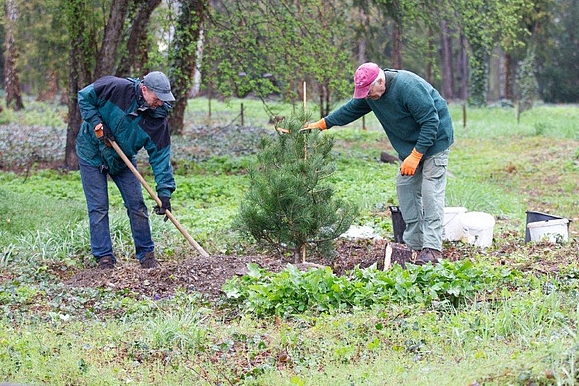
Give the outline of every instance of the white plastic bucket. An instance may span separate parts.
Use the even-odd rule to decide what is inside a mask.
[[[551,242],[556,242],[561,241],[566,242],[568,239],[568,226],[569,220],[564,218],[560,219],[556,219],[541,221],[531,222],[527,224],[530,233],[531,241],[538,241],[547,240]]]
[[[443,234],[443,239],[450,241],[457,241],[462,239],[463,235],[463,230],[462,225],[460,219],[460,215],[466,213],[467,209],[463,207],[444,207]]]
[[[492,215],[482,212],[468,212],[460,215],[460,220],[464,236],[468,243],[481,247],[487,247],[492,244],[495,221],[494,217]]]

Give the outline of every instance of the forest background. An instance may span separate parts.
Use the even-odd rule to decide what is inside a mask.
[[[526,111],[537,98],[549,103],[571,103],[579,101],[579,0],[451,0],[433,1],[385,0],[273,1],[265,0],[229,1],[119,0],[31,1],[5,0],[0,38],[4,44],[2,88],[5,92],[6,107],[18,110],[25,107],[24,93],[42,101],[57,100],[68,105],[68,130],[64,166],[76,169],[74,143],[81,120],[75,98],[78,90],[103,75],[140,77],[152,70],[161,70],[169,75],[176,98],[170,124],[172,133],[182,133],[184,112],[189,99],[196,96],[225,99],[232,96],[261,98],[267,111],[267,100],[301,102],[307,84],[307,98],[318,106],[322,117],[352,92],[351,80],[354,69],[363,62],[374,61],[385,67],[409,69],[422,76],[440,90],[445,99],[480,106],[500,100],[517,106],[519,112]]]

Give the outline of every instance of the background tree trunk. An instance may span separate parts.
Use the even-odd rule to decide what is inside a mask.
[[[138,9],[131,25],[129,35],[127,42],[126,55],[122,58],[118,69],[116,75],[122,77],[138,75],[144,75],[148,72],[145,68],[148,58],[147,26],[153,12],[160,4],[162,0],[146,0],[139,2]]]
[[[441,53],[440,51],[441,58],[442,82],[441,93],[444,98],[451,99],[454,97],[454,86],[452,54],[452,40],[446,20],[442,20],[440,24],[441,30]]]
[[[64,166],[70,170],[78,168],[78,160],[75,149],[75,145],[76,139],[82,120],[78,106],[77,94],[80,89],[91,82],[92,76],[90,71],[92,60],[91,50],[91,41],[88,37],[92,35],[87,26],[86,20],[87,14],[86,5],[81,1],[69,2],[69,7],[63,11],[67,13],[67,23],[70,35],[74,39],[71,43],[70,56],[69,88],[68,109],[68,122]]]
[[[402,69],[402,41],[401,26],[398,20],[394,20],[392,35],[392,47],[393,45],[392,54],[392,67],[396,69]]]
[[[360,8],[359,13],[360,27],[361,25],[360,31],[357,35],[358,37],[357,52],[356,54],[358,63],[361,64],[367,62],[367,37],[364,31],[368,30],[370,26],[370,22],[369,17],[365,10],[362,8]]]
[[[116,0],[112,2],[109,16],[104,31],[104,36],[100,51],[96,63],[96,67],[94,73],[94,80],[106,75],[114,74],[114,70],[118,49],[122,34],[130,0]]]
[[[188,101],[188,95],[194,78],[196,67],[196,59],[198,54],[197,45],[202,29],[206,4],[204,0],[187,0],[181,2],[180,13],[175,34],[174,45],[170,51],[171,87],[176,100],[173,105],[173,109],[169,118],[169,125],[172,134],[182,133],[184,124],[184,114]]]
[[[392,29],[392,67],[396,69],[402,69],[402,27],[403,13],[401,10],[401,4],[400,0],[393,0],[390,4],[386,6],[386,9],[393,21],[394,21]]]
[[[6,5],[5,48],[4,75],[4,86],[6,94],[6,106],[12,108],[17,111],[24,108],[20,87],[19,79],[16,67],[16,62],[18,55],[17,45],[16,45],[14,29],[15,29],[18,16],[17,4],[15,0],[7,0]]]
[[[469,68],[466,41],[465,35],[461,33],[459,36],[459,53],[458,62],[459,84],[459,89],[458,98],[465,101],[468,97],[468,78],[469,74],[468,69]]]
[[[513,74],[514,72],[512,68],[512,56],[507,52],[504,57],[504,70],[505,74],[504,93],[506,99],[511,101],[515,101],[514,89]]]
[[[431,27],[429,27],[428,30],[428,51],[425,72],[425,78],[427,82],[432,84],[433,82],[433,31]]]
[[[37,99],[39,101],[47,101],[47,102],[55,100],[58,93],[58,80],[57,75],[55,70],[48,69],[46,75],[46,87],[42,90]]]

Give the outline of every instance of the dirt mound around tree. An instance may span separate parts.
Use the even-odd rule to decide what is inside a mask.
[[[288,262],[277,257],[263,255],[249,256],[236,256],[215,255],[207,257],[197,256],[180,261],[163,262],[160,268],[148,270],[140,268],[137,262],[120,262],[114,270],[100,270],[96,268],[87,269],[79,272],[66,280],[66,284],[75,287],[106,288],[117,291],[128,291],[156,299],[170,296],[179,290],[204,294],[208,299],[214,301],[220,297],[223,284],[229,279],[247,273],[247,264],[255,263],[264,269],[273,272],[279,272],[287,266]],[[358,265],[362,268],[369,267],[384,255],[385,240],[362,240],[339,240],[336,244],[336,252],[335,257],[323,260],[317,259],[308,262],[322,265],[329,266],[336,275],[341,275]],[[306,270],[313,266],[309,264],[296,264],[299,269]]]

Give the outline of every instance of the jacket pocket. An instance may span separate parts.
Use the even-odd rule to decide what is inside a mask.
[[[99,148],[101,153],[101,157],[108,169],[108,173],[111,175],[116,175],[123,171],[127,167],[123,161],[112,147],[107,147],[104,143],[100,143]]]

